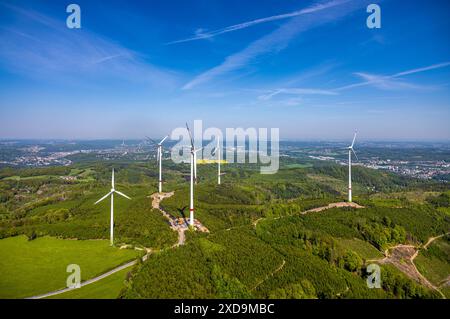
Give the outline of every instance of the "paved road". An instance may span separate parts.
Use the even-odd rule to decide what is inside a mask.
[[[80,283],[81,287],[91,284],[111,275],[124,269],[134,266],[137,262],[137,260],[134,260],[130,262],[115,268],[103,274]],[[64,293],[75,289],[73,288],[66,288],[62,289],[47,293],[27,298],[25,299],[40,299]],[[147,256],[147,255],[143,257],[143,258]]]
[[[179,241],[172,247],[176,247],[185,244],[185,238],[184,229],[176,224],[171,216],[166,212],[160,208],[160,201],[165,198],[172,196],[174,192],[169,193],[159,194],[157,193],[151,196],[153,200],[152,204],[153,208],[159,209],[169,221],[171,225],[171,227],[178,231],[179,237]],[[103,274],[93,278],[80,283],[81,287],[91,284],[107,277],[117,272],[130,267],[134,266],[138,261],[136,260],[130,262],[123,265],[117,267]],[[65,288],[58,290],[54,291],[43,294],[30,297],[25,299],[40,299],[64,293],[72,290],[75,288]],[[144,262],[149,256],[152,252],[148,250],[146,255],[141,258]]]
[[[159,193],[154,194],[151,196],[153,200],[152,204],[153,208],[158,209],[162,212],[165,217],[168,218],[170,225],[178,232],[179,236],[178,242],[172,247],[176,247],[185,244],[185,238],[184,229],[178,225],[173,221],[171,216],[160,207],[160,201],[165,198],[172,196],[175,193],[171,192],[172,193],[157,194]],[[138,260],[135,260],[121,266],[115,268],[105,273],[94,278],[88,280],[81,283],[81,287],[91,284],[109,276],[117,272],[130,267],[136,264]],[[361,208],[363,207],[353,203],[334,203],[327,206],[321,207],[300,213],[305,214],[311,212],[317,212],[328,209],[336,207],[343,207],[348,206],[357,208]],[[66,288],[47,293],[27,298],[28,299],[40,299],[64,293],[73,290],[73,288]],[[285,262],[284,259],[282,265],[275,270],[271,275],[272,275],[280,270],[284,267]],[[260,218],[253,223],[255,227],[258,222],[265,218]],[[145,260],[148,258],[149,254],[147,254],[141,259]],[[279,217],[275,218],[278,219]]]

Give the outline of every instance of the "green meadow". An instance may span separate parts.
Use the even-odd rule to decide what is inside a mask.
[[[352,239],[339,239],[338,241],[338,245],[339,245],[343,248],[347,248],[355,252],[359,255],[364,259],[368,260],[369,259],[373,259],[382,258],[383,256],[382,252],[374,247],[374,246],[367,242],[359,239],[354,238]]]
[[[70,264],[78,264],[81,269],[81,281],[92,278],[139,256],[138,251],[110,247],[108,240],[67,240],[50,237],[42,237],[29,241],[26,236],[17,236],[0,240],[0,274],[0,298],[24,298],[60,289],[66,287],[66,280],[70,274],[66,272],[66,267]]]
[[[116,299],[119,295],[121,291],[125,286],[124,284],[128,273],[132,270],[131,266],[130,268],[124,269],[105,278],[101,280],[88,285],[82,287],[78,289],[74,289],[70,291],[60,294],[49,297],[47,299]]]
[[[419,254],[415,260],[415,263],[420,272],[428,278],[431,282],[437,286],[440,286],[448,277],[450,273],[450,235],[445,238],[440,238],[435,241],[425,250],[421,250]]]

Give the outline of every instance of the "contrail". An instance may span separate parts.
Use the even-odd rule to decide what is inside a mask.
[[[398,78],[403,76],[408,75],[419,73],[427,71],[446,67],[450,65],[450,62],[444,62],[442,63],[434,64],[426,67],[418,68],[397,73],[392,75],[375,77],[371,79],[365,78],[369,80],[367,81],[349,85],[334,89],[334,91],[338,91],[345,90],[357,87],[365,86],[369,85],[386,80]],[[362,73],[357,73],[357,75],[365,75]]]
[[[166,43],[164,44],[168,45],[187,42],[204,39],[211,38],[216,36],[222,34],[239,30],[263,23],[294,17],[306,14],[312,13],[343,4],[351,0],[333,0],[326,3],[319,3],[304,9],[284,14],[276,15],[245,22],[238,24],[219,29],[204,33],[199,34],[193,37],[174,41]]]

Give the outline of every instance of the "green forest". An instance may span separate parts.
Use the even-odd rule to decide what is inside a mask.
[[[175,246],[179,237],[158,209],[152,208],[150,195],[157,192],[157,169],[154,162],[126,162],[80,163],[65,167],[25,168],[0,168],[0,242],[11,237],[25,235],[29,242],[44,237],[84,240],[109,239],[109,201],[93,206],[95,201],[109,191],[112,167],[116,172],[116,187],[131,197],[130,201],[119,197],[115,202],[115,246],[152,251],[144,262],[140,260],[123,275],[113,277],[107,282],[115,289],[117,298],[277,298],[287,299],[320,298],[433,298],[450,297],[445,281],[448,277],[450,249],[445,234],[450,230],[450,186],[443,182],[416,179],[361,167],[354,167],[354,201],[363,208],[337,207],[317,212],[304,213],[311,209],[346,201],[346,167],[329,163],[285,160],[276,175],[260,175],[257,166],[223,165],[222,185],[216,184],[216,166],[212,164],[198,165],[198,180],[195,191],[196,217],[210,232],[187,231],[185,245]],[[382,287],[370,290],[367,286],[367,265],[383,258],[388,250],[402,244],[418,247],[417,268],[436,288],[431,288],[413,279],[392,264],[380,262]],[[174,191],[174,195],[161,201],[160,208],[177,218],[187,218],[189,201],[189,168],[187,164],[176,164],[164,159],[164,191]],[[444,236],[435,244],[423,249],[426,242],[434,236]],[[97,298],[101,298],[105,289],[94,289]],[[75,297],[83,298],[81,291]],[[6,268],[0,270],[4,277]]]

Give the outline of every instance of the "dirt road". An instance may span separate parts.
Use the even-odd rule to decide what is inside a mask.
[[[160,208],[160,202],[165,198],[173,196],[174,192],[170,193],[158,193],[151,195],[152,201],[152,207],[161,211],[163,216],[167,218],[172,229],[176,230],[178,233],[178,242],[172,246],[172,248],[177,247],[185,243],[185,236],[184,231],[189,228],[186,226],[176,224],[177,220],[172,216]],[[81,287],[94,283],[100,280],[112,275],[117,272],[130,267],[134,266],[137,262],[137,260],[134,260],[123,265],[117,267],[105,273],[80,283]],[[49,297],[64,293],[74,289],[72,288],[65,288],[43,294],[38,295],[27,298],[28,299],[40,299]],[[153,252],[151,248],[145,248],[146,254],[142,258],[143,261],[147,260],[152,253]],[[125,248],[129,245],[124,245],[120,248]]]
[[[160,203],[164,198],[168,198],[174,195],[174,191],[169,193],[155,193],[150,196],[152,199],[152,207],[159,210],[168,221],[170,226],[173,230],[178,232],[178,242],[172,247],[177,247],[185,243],[185,231],[189,229],[189,224],[188,226],[187,221],[181,218],[176,218],[163,209],[160,205]],[[196,219],[194,221],[194,228],[202,232],[209,232],[209,230]]]
[[[439,288],[433,284],[424,276],[420,272],[415,265],[414,260],[418,255],[421,249],[426,249],[431,243],[437,239],[449,234],[449,233],[438,236],[432,237],[431,236],[423,246],[405,245],[401,244],[390,248],[385,251],[385,257],[381,259],[368,260],[368,262],[376,262],[380,264],[392,264],[410,278],[423,285],[438,292],[444,300],[446,298]]]
[[[364,206],[362,206],[356,203],[350,202],[338,202],[336,203],[332,203],[326,206],[324,206],[300,212],[300,215],[305,215],[309,213],[321,212],[322,211],[330,209],[335,208],[349,207],[359,209],[364,208]],[[253,222],[253,226],[256,227],[258,223],[262,220],[268,218],[266,217],[261,217]],[[286,217],[294,216],[292,215],[288,215],[286,216],[281,216],[273,218],[275,220]]]
[[[254,290],[263,283],[270,277],[275,276],[273,275],[280,271],[281,271],[285,265],[286,262],[283,258],[282,264],[278,267],[272,272],[266,275],[266,277],[258,282],[251,290],[252,291]]]
[[[306,214],[310,213],[319,212],[330,209],[335,208],[349,207],[359,209],[364,208],[364,206],[362,206],[356,203],[352,202],[338,202],[336,203],[332,203],[326,206],[324,206],[308,210],[300,213],[301,214]]]

